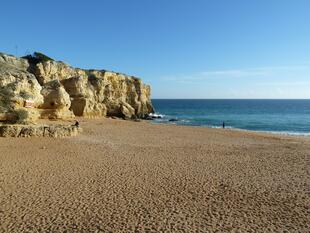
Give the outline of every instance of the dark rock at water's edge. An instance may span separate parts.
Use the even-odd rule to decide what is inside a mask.
[[[150,97],[151,93],[151,89],[149,85],[143,84],[141,80],[133,76],[102,70],[89,70],[74,68],[63,62],[55,60],[41,53],[36,53],[20,58],[10,55],[0,53],[0,121],[24,124],[34,123],[39,119],[72,119],[76,116],[93,117],[105,117],[103,116],[117,117],[125,119],[145,119],[149,114],[154,112]]]
[[[177,119],[173,118],[168,120],[170,121],[168,122],[175,122],[179,120]]]

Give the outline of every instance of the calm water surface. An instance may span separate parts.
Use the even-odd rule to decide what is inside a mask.
[[[163,119],[156,120],[155,123],[175,124],[196,126],[215,127],[221,127],[223,120],[227,127],[246,130],[263,131],[278,133],[302,135],[310,135],[310,100],[180,100],[158,99],[153,99],[152,101],[157,113],[165,115]],[[168,122],[171,118],[179,120],[175,122]]]

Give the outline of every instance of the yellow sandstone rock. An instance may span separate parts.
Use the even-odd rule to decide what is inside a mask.
[[[113,116],[122,117],[126,119],[137,118],[144,118],[150,113],[154,111],[150,99],[151,91],[150,86],[144,85],[139,78],[118,73],[101,70],[85,70],[71,67],[63,62],[58,62],[51,59],[42,54],[36,52],[34,56],[27,56],[24,58],[18,58],[13,56],[0,53],[0,121],[14,121],[25,124],[30,123],[34,123],[38,118],[61,119],[69,119],[75,116],[94,117]]]

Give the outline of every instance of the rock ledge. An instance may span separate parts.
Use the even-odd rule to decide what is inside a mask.
[[[0,137],[44,137],[61,138],[66,137],[75,136],[82,132],[82,128],[74,126],[68,125],[34,125],[28,125],[8,124],[3,124],[5,125],[0,125]]]

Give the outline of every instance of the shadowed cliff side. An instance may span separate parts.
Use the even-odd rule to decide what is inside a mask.
[[[112,116],[121,117],[126,119],[145,118],[149,113],[154,112],[150,97],[151,91],[150,86],[143,84],[141,80],[135,77],[113,72],[101,70],[86,70],[74,68],[63,62],[55,61],[43,54],[37,53],[20,58],[15,57],[11,55],[0,53],[0,121],[16,121],[20,123],[34,123],[38,118],[59,119],[69,119],[75,116],[94,117]]]

